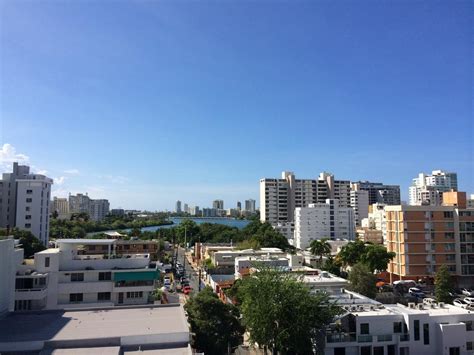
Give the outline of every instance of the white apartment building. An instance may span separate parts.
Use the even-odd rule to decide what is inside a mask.
[[[109,201],[105,199],[92,199],[94,200],[90,200],[90,209],[89,216],[90,214],[90,219],[94,221],[100,221],[104,219],[109,213],[110,207]]]
[[[57,241],[57,248],[51,248],[35,254],[34,259],[34,264],[21,265],[18,270],[16,279],[15,310],[63,309],[85,307],[102,307],[118,305],[128,305],[147,304],[151,299],[151,294],[155,287],[155,280],[159,277],[155,262],[151,262],[150,254],[146,253],[120,256],[115,253],[116,239],[62,239]],[[95,255],[83,255],[84,245],[104,245],[107,249],[103,254]]]
[[[69,212],[72,213],[89,213],[90,211],[90,199],[87,194],[88,193],[84,194],[79,193],[75,195],[73,195],[69,194]]]
[[[16,241],[11,237],[5,237],[5,239],[0,239],[0,279],[1,283],[0,292],[0,318],[5,315],[5,314],[14,310],[15,300],[15,280],[16,270],[23,261],[23,249],[16,248]]]
[[[474,194],[471,194],[469,198],[467,200],[467,208],[474,208]]]
[[[51,212],[57,212],[58,214],[58,218],[63,219],[68,218],[69,214],[69,203],[67,198],[62,198],[54,197],[52,203],[52,208]]]
[[[310,204],[318,203],[322,203],[327,199],[339,199],[341,207],[350,207],[350,181],[344,180],[335,180],[332,174],[325,172],[321,173],[317,179],[296,179],[294,173],[286,171],[282,173],[281,179],[269,178],[260,179],[260,218],[262,222],[268,222],[275,226],[279,223],[293,222],[295,208],[300,207],[306,207]]]
[[[411,304],[407,307],[399,304],[395,305],[361,305],[348,303],[344,308],[347,312],[342,315],[329,328],[326,335],[325,355],[411,355],[415,354],[446,355],[472,355],[474,342],[474,312],[465,309],[440,303],[431,306]]]
[[[412,184],[409,188],[409,205],[442,205],[442,193],[453,190],[458,191],[457,173],[451,172],[447,172],[440,170],[433,170],[431,175],[420,173],[417,178],[413,178]]]
[[[365,228],[380,230],[380,231],[384,230],[386,218],[385,217],[385,209],[386,205],[384,204],[377,203],[369,206],[369,212],[367,218],[362,219],[362,227],[367,227]]]
[[[355,230],[354,213],[352,207],[341,207],[338,200],[327,199],[325,203],[311,204],[307,207],[299,207],[295,209],[295,226],[294,239],[295,247],[299,249],[304,249],[308,248],[312,240],[326,239],[340,239],[355,240]]]
[[[354,217],[356,226],[361,226],[361,220],[368,217],[369,203],[369,192],[366,190],[361,190],[359,184],[355,183],[351,184],[350,199],[350,205],[354,211]]]
[[[53,180],[43,175],[29,173],[30,169],[28,166],[23,166],[13,163],[13,173],[4,173],[0,185],[0,227],[15,227],[29,231],[45,245],[48,245],[49,235],[49,207],[51,188]]]

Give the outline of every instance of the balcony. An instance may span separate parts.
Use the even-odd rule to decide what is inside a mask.
[[[47,295],[47,286],[42,288],[17,289],[15,291],[15,300],[39,300],[44,299]]]
[[[373,336],[371,335],[360,335],[357,337],[357,341],[361,343],[372,342],[373,340]]]
[[[334,343],[351,342],[355,342],[356,340],[356,334],[354,333],[331,333],[333,334],[328,334],[326,335],[326,339],[327,343]]]
[[[377,335],[377,341],[380,342],[385,342],[392,341],[392,335],[390,334],[386,334],[382,335]]]
[[[408,334],[400,334],[399,338],[400,342],[405,342],[410,340],[410,335]]]
[[[110,257],[102,255],[78,255],[69,260],[65,260],[61,267],[60,271],[70,271],[91,269],[92,270],[130,269],[142,269],[147,268],[150,262],[149,254],[132,254],[134,255],[118,256],[112,256]]]

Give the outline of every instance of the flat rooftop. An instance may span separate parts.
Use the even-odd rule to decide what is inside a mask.
[[[113,244],[116,240],[117,239],[56,239],[56,243],[59,244],[92,244],[96,245],[105,244],[105,245],[109,244]]]
[[[84,310],[31,312],[23,313],[12,313],[0,320],[0,352],[9,350],[16,343],[16,347],[21,347],[36,342],[47,342],[56,343],[74,341],[74,348],[83,348],[90,347],[90,341],[98,342],[113,338],[118,339],[127,339],[128,345],[141,345],[144,338],[150,343],[182,343],[185,338],[185,345],[189,339],[189,330],[182,306],[178,305],[163,306],[156,306],[94,309]],[[120,341],[118,344],[109,344],[109,346],[120,345]]]

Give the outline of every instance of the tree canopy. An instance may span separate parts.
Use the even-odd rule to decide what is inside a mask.
[[[358,240],[349,243],[343,247],[337,256],[338,261],[345,266],[352,266],[363,262],[372,272],[377,271],[382,271],[386,270],[388,263],[397,255],[393,252],[388,252],[386,248],[382,245],[376,244],[365,244],[363,241]]]
[[[250,335],[250,341],[273,351],[285,354],[309,354],[322,347],[324,343],[321,338],[326,327],[340,310],[334,303],[330,302],[327,293],[311,293],[309,288],[291,273],[286,273],[266,268],[260,268],[259,272],[243,280],[238,289],[238,297],[241,303],[242,320]]]
[[[327,239],[322,239],[320,240],[313,240],[310,244],[310,252],[314,255],[319,257],[319,262],[320,266],[322,265],[322,261],[324,256],[326,256],[330,255],[332,249],[330,244],[328,243]]]
[[[11,232],[15,239],[18,239],[21,245],[24,250],[24,258],[28,258],[32,256],[36,253],[46,249],[42,242],[37,238],[29,231],[23,230],[17,229],[19,228],[14,228]],[[1,235],[6,235],[5,231],[1,229]]]
[[[441,265],[436,273],[435,280],[435,297],[438,302],[444,302],[449,303],[453,300],[450,294],[453,286],[453,281],[447,266],[444,264]]]
[[[354,265],[349,273],[350,289],[354,291],[370,298],[375,298],[377,290],[376,287],[377,278],[366,264],[362,263],[359,263]]]
[[[228,347],[233,348],[242,343],[244,328],[240,323],[239,319],[240,315],[238,308],[232,305],[223,303],[214,293],[210,287],[206,288],[188,301],[185,306],[193,335],[193,347],[206,354],[215,355],[227,354]]]

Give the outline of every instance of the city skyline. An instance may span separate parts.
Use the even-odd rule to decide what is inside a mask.
[[[110,200],[111,206],[133,209],[172,210],[177,199],[201,206],[221,197],[229,206],[249,197],[258,201],[258,179],[276,175],[283,170],[295,171],[295,175],[310,179],[323,170],[350,181],[364,180],[401,185],[402,199],[408,201],[408,186],[419,173],[439,169],[458,172],[460,190],[474,193],[470,56],[470,8],[467,2],[439,2],[428,6],[424,3],[348,3],[342,7],[326,2],[304,2],[297,6],[287,3],[217,3],[126,2],[85,4],[48,2],[2,2],[2,28],[0,32],[2,85],[0,120],[0,145],[3,161],[30,164],[35,173],[45,169],[54,180],[53,195],[82,192]]]

